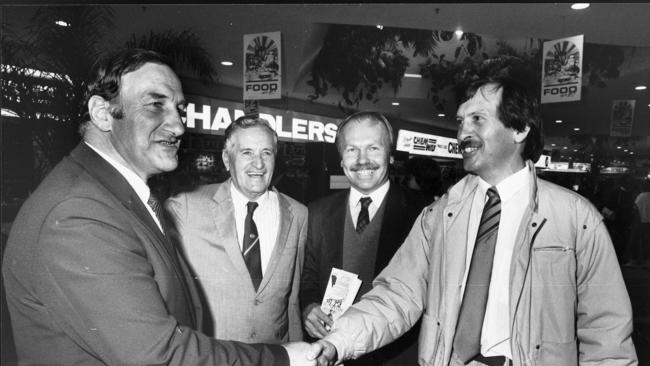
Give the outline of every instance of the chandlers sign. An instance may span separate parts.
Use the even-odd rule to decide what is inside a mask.
[[[298,142],[303,141],[312,141],[334,143],[339,121],[333,118],[259,106],[259,116],[267,120],[275,130],[281,140]],[[207,98],[193,95],[186,95],[188,103],[184,122],[188,132],[223,135],[226,128],[234,120],[244,115],[244,104]]]
[[[581,97],[582,71],[583,47],[584,35],[580,35],[572,37],[565,38],[544,42],[543,49],[543,55],[541,95],[541,103],[549,103],[579,101]]]
[[[281,99],[281,32],[268,32],[270,33],[250,34],[243,36],[244,53],[243,57],[245,65],[243,69],[243,100],[271,99]]]
[[[401,129],[398,133],[396,150],[408,152],[412,154],[424,155],[440,157],[462,159],[462,155],[460,153],[457,139],[427,134]]]

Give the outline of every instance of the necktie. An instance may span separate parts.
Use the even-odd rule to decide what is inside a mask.
[[[370,220],[369,215],[368,208],[372,201],[371,197],[362,197],[359,201],[362,206],[358,216],[356,230],[358,233],[362,233],[368,225]]]
[[[162,214],[162,207],[159,201],[154,194],[150,194],[150,196],[147,202],[147,203],[152,209],[159,221],[162,222],[161,220]]]
[[[461,360],[466,363],[480,353],[480,341],[487,300],[500,217],[501,207],[501,201],[495,186],[487,190],[488,200],[484,206],[472,256],[464,294],[453,344],[454,350]]]
[[[259,238],[257,228],[253,218],[253,212],[259,205],[255,202],[247,202],[247,213],[244,224],[243,250],[243,256],[256,292],[262,279],[262,273]]]

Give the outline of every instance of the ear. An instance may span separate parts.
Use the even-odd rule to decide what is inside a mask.
[[[95,126],[102,131],[106,132],[112,130],[113,117],[109,114],[110,103],[103,98],[97,95],[93,95],[88,102],[88,107],[90,118],[91,123]]]
[[[530,126],[526,126],[522,131],[518,131],[513,129],[514,133],[513,138],[514,136],[515,143],[520,144],[524,142],[530,130]]]
[[[222,160],[227,171],[231,171],[230,170],[229,158],[227,150],[224,148],[222,151]]]

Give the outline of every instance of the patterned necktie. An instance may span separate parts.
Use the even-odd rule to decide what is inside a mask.
[[[262,273],[259,238],[257,228],[253,218],[253,212],[258,206],[258,202],[247,202],[247,213],[244,224],[244,232],[242,253],[252,281],[255,289],[257,291],[263,277]]]
[[[360,235],[368,225],[370,220],[369,215],[368,208],[372,201],[371,197],[362,197],[359,201],[362,206],[358,216],[356,230]]]
[[[147,203],[151,208],[160,222],[162,223],[161,216],[162,218],[162,207],[158,199],[157,199],[155,195],[151,194],[150,195],[150,196],[147,202]]]
[[[483,209],[480,223],[471,260],[462,303],[453,344],[454,350],[461,360],[466,363],[480,353],[480,341],[487,300],[500,217],[501,207],[501,201],[495,187],[490,187],[487,192],[489,198]]]

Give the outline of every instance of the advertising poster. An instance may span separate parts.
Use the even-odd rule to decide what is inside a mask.
[[[572,37],[565,38],[544,42],[543,49],[542,77],[541,94],[541,103],[551,103],[577,101],[581,100],[583,45],[584,35],[580,35]]]
[[[396,150],[403,151],[416,155],[422,155],[458,159],[462,159],[458,144],[457,139],[434,135],[426,134],[407,130],[399,129],[396,146]]]
[[[281,99],[281,34],[279,31],[266,33],[244,35],[244,39],[243,100],[274,99]]]
[[[634,117],[635,104],[635,100],[612,100],[611,116],[610,135],[618,137],[630,137],[631,135]]]

